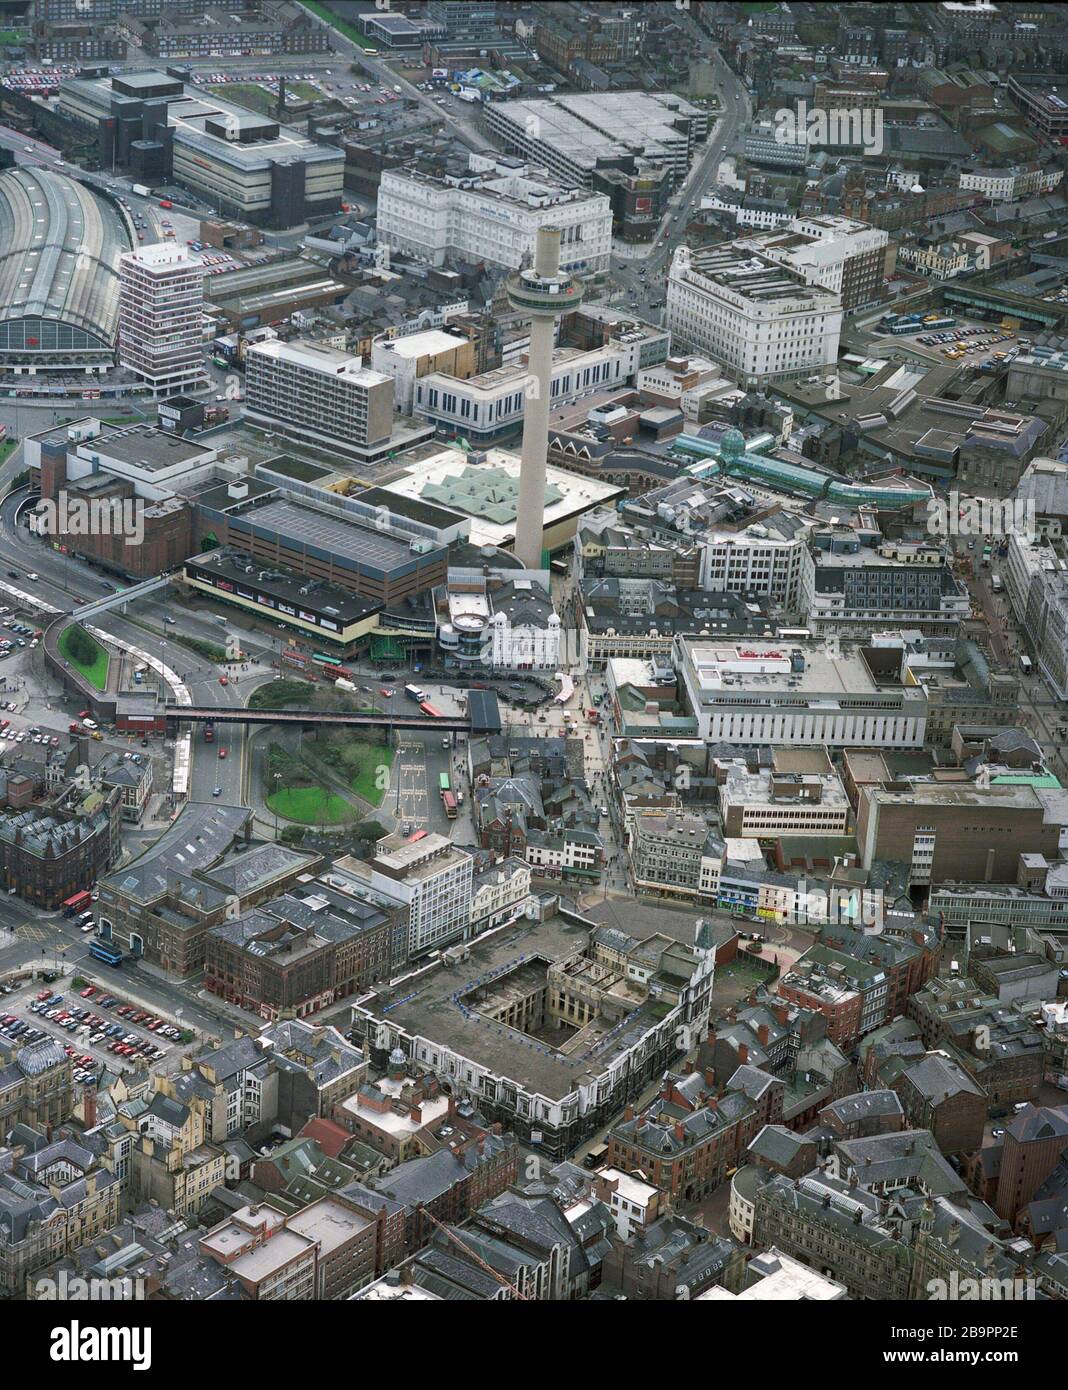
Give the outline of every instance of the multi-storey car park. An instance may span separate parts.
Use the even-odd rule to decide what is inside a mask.
[[[675,184],[682,182],[699,144],[705,140],[709,130],[708,112],[671,93],[615,92],[561,94],[546,98],[489,103],[485,108],[486,128],[510,149],[546,168],[563,183],[576,187],[589,187],[596,169],[609,167],[632,168],[636,156],[667,167]]]

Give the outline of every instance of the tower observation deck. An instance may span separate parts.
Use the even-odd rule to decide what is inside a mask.
[[[522,442],[515,553],[527,569],[542,569],[544,504],[554,328],[554,320],[578,307],[584,297],[581,282],[559,269],[560,231],[556,228],[543,228],[538,230],[534,266],[520,270],[508,281],[508,296],[514,309],[531,317],[529,370]]]

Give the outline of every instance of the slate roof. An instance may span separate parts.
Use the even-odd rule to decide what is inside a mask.
[[[903,1109],[897,1094],[890,1089],[855,1093],[841,1098],[824,1107],[846,1124],[865,1118],[878,1117],[903,1116]]]
[[[963,1092],[982,1097],[984,1092],[958,1063],[937,1053],[931,1053],[905,1071],[905,1076],[916,1090],[936,1104]]]
[[[940,1193],[958,1193],[964,1190],[963,1181],[942,1156],[929,1130],[905,1130],[899,1132],[871,1137],[839,1141],[833,1146],[845,1169],[855,1172],[862,1187],[890,1183],[899,1184],[920,1180],[928,1191]]]
[[[763,1127],[750,1144],[747,1153],[784,1168],[791,1164],[800,1150],[812,1144],[811,1139],[804,1135],[777,1124],[768,1124]]]

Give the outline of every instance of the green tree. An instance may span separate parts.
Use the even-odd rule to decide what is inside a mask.
[[[67,649],[74,660],[85,665],[91,665],[96,661],[99,651],[99,647],[95,640],[79,625],[75,625],[69,631],[67,642]]]

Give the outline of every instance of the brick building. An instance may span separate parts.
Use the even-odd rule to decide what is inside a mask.
[[[286,1219],[286,1228],[291,1232],[314,1242],[317,1247],[315,1299],[320,1300],[348,1299],[356,1291],[372,1281],[376,1273],[375,1267],[377,1238],[376,1221],[336,1194],[311,1203]]]
[[[87,888],[110,869],[121,850],[122,798],[117,788],[85,799],[76,809],[27,807],[19,811],[0,813],[0,874],[7,890],[44,909],[57,909],[68,897]]]
[[[863,866],[869,870],[874,862],[898,862],[910,865],[913,884],[938,884],[946,881],[1015,883],[1020,853],[1039,853],[1055,859],[1061,833],[1059,804],[1054,797],[1032,786],[992,785],[986,788],[915,784],[907,793],[882,787],[864,787],[858,807],[857,839],[863,850]]]
[[[885,1022],[891,986],[884,968],[817,944],[803,954],[792,969],[776,981],[776,992],[784,998],[821,1014],[827,1019],[827,1035],[832,1042],[848,1048],[864,1033]]]
[[[200,1253],[226,1269],[248,1298],[258,1301],[302,1301],[316,1298],[320,1282],[318,1268],[319,1245],[315,1239],[296,1231],[289,1231],[284,1214],[265,1204],[252,1204],[237,1211],[202,1236],[199,1242]]]
[[[318,936],[313,930],[292,924],[259,909],[220,923],[207,931],[205,939],[205,986],[220,997],[273,1022],[286,1013],[301,1017],[334,1002],[335,944]]]
[[[942,1050],[961,1065],[986,1094],[990,1105],[999,1106],[1037,1100],[1043,1076],[1043,1037],[1024,1014],[980,993],[971,978],[961,977],[949,980],[935,979],[909,1000],[908,1015],[918,1026],[926,1048]]]
[[[499,1125],[490,1133],[473,1124],[466,1127],[449,1126],[457,1132],[444,1147],[403,1163],[376,1178],[369,1179],[367,1186],[403,1205],[405,1209],[405,1244],[407,1253],[414,1253],[427,1243],[437,1229],[431,1217],[444,1224],[463,1222],[484,1203],[499,1195],[518,1180],[519,1149],[514,1136],[501,1134]]]
[[[870,935],[844,924],[833,923],[819,927],[819,942],[882,971],[887,978],[886,1019],[890,1020],[904,1013],[908,998],[923,987],[937,972],[941,957],[942,942],[938,931],[929,926],[913,927],[901,932],[890,926],[878,935]]]
[[[911,1128],[931,1130],[941,1151],[946,1154],[969,1152],[981,1146],[987,1114],[988,1100],[985,1091],[956,1059],[936,1052],[929,1054],[904,1070],[894,1085]]]
[[[994,1205],[998,1215],[1015,1224],[1019,1216],[1058,1165],[1068,1158],[1068,1105],[1055,1107],[1030,1105],[1015,1117],[1006,1130],[1002,1147],[1000,1168]]]
[[[883,1089],[858,1092],[838,1099],[822,1109],[819,1116],[820,1123],[842,1139],[864,1138],[886,1133],[899,1131],[905,1128],[904,1112],[900,1101],[893,1091]]]
[[[767,1086],[763,1104],[754,1104],[741,1089],[717,1095],[700,1072],[684,1078],[667,1077],[659,1098],[639,1116],[628,1106],[621,1121],[608,1132],[608,1165],[627,1173],[636,1172],[674,1200],[700,1200],[723,1182],[728,1171],[740,1165],[746,1148],[766,1121],[759,1117],[771,1111],[774,1085]]]

